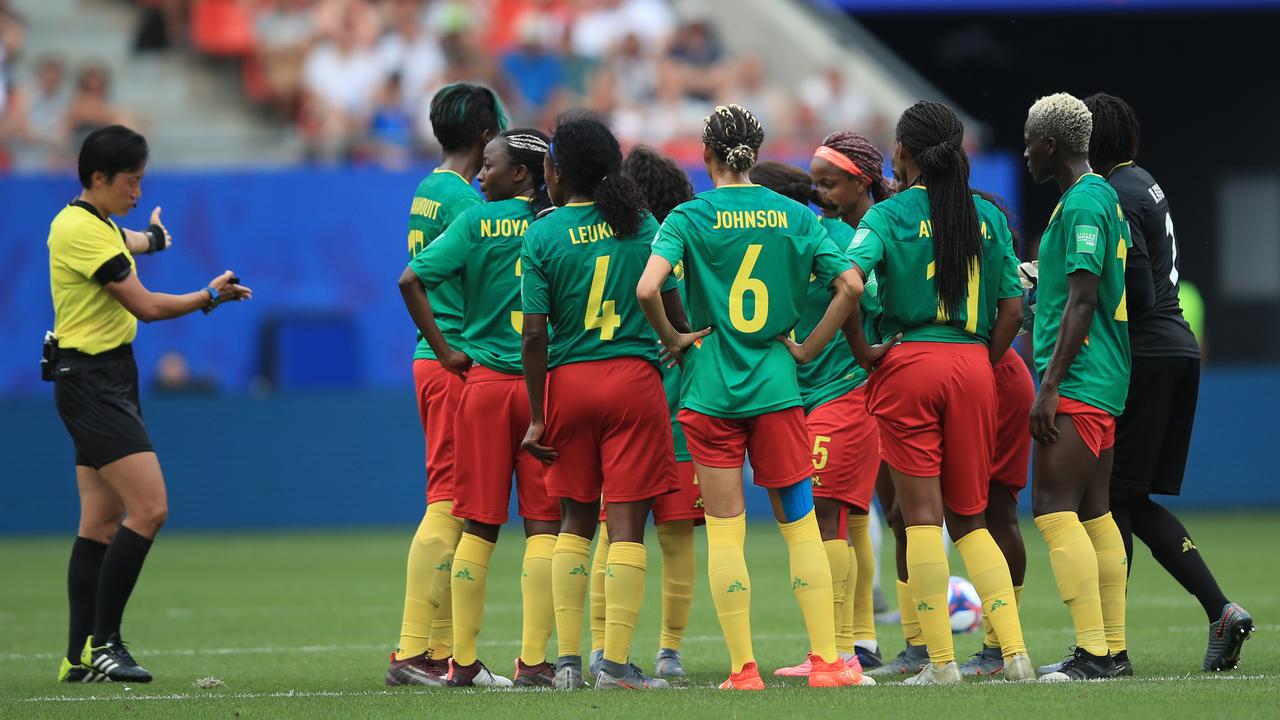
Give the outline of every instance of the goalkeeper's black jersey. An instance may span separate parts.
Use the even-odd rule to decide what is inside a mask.
[[[1199,358],[1199,348],[1194,335],[1183,316],[1178,297],[1177,241],[1167,199],[1160,187],[1147,171],[1131,162],[1117,167],[1107,179],[1118,195],[1133,238],[1133,246],[1127,257],[1127,284],[1133,280],[1132,270],[1149,267],[1154,290],[1151,308],[1142,309],[1129,302],[1129,325],[1131,352],[1133,356],[1182,357]],[[1127,294],[1132,298],[1137,294],[1131,291]]]

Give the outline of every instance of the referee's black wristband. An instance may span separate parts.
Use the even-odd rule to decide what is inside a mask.
[[[147,236],[149,244],[148,252],[149,254],[163,251],[166,247],[165,240],[165,230],[158,224],[151,224],[145,232]]]

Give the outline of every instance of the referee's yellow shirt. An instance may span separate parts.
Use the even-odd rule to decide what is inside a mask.
[[[117,225],[108,218],[103,218],[76,203],[61,210],[51,223],[48,241],[50,268],[50,283],[55,316],[54,331],[58,337],[60,347],[74,349],[87,354],[97,354],[134,341],[137,329],[137,319],[105,290],[93,275],[107,261],[123,253],[132,267],[136,266]]]

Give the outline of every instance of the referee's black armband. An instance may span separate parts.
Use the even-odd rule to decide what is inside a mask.
[[[149,244],[148,253],[156,253],[166,249],[164,228],[157,224],[151,224],[145,232]]]
[[[102,286],[112,282],[118,282],[127,278],[132,271],[132,266],[125,254],[120,253],[103,263],[93,275],[94,279]]]

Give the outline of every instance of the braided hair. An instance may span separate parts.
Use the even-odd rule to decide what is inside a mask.
[[[773,161],[764,161],[752,168],[749,175],[751,181],[803,204],[821,205],[810,175],[801,169],[784,163]]]
[[[764,129],[754,115],[744,108],[734,103],[727,106],[716,106],[714,112],[704,120],[703,141],[721,161],[733,170],[742,173],[747,173],[756,162],[759,150],[764,140]]]
[[[977,213],[969,186],[970,164],[962,145],[964,128],[954,111],[946,105],[930,101],[920,101],[906,110],[899,119],[896,130],[897,139],[914,157],[927,190],[932,230],[938,304],[948,317],[954,317],[964,303],[969,275],[974,265],[980,261],[982,250]]]
[[[884,176],[884,159],[879,149],[865,137],[852,131],[839,131],[828,135],[821,144],[845,155],[869,180],[869,190],[874,202],[880,202],[892,196],[893,190],[889,182]]]
[[[623,158],[618,141],[605,123],[594,113],[574,112],[560,116],[552,136],[549,152],[553,163],[559,171],[561,180],[577,193],[592,196],[597,208],[619,238],[633,235],[639,230],[646,208],[646,199],[637,184],[623,174]]]
[[[1083,99],[1092,116],[1092,127],[1088,150],[1090,164],[1096,171],[1104,172],[1122,163],[1135,160],[1139,149],[1140,133],[1139,124],[1133,108],[1121,98],[1103,93],[1098,93]]]
[[[624,161],[622,173],[636,183],[646,200],[646,205],[657,221],[662,222],[672,209],[693,198],[693,188],[685,172],[672,160],[650,147],[641,145],[632,149]]]
[[[433,96],[430,106],[429,117],[434,135],[445,152],[454,152],[479,143],[486,131],[498,133],[507,129],[509,122],[505,109],[494,91],[485,86],[460,82],[445,86]]]
[[[531,199],[531,209],[535,214],[552,205],[546,188],[545,179],[544,157],[548,150],[549,137],[539,130],[530,128],[517,128],[503,132],[501,136],[506,140],[506,151],[511,163],[526,167],[534,188],[534,193]]]

